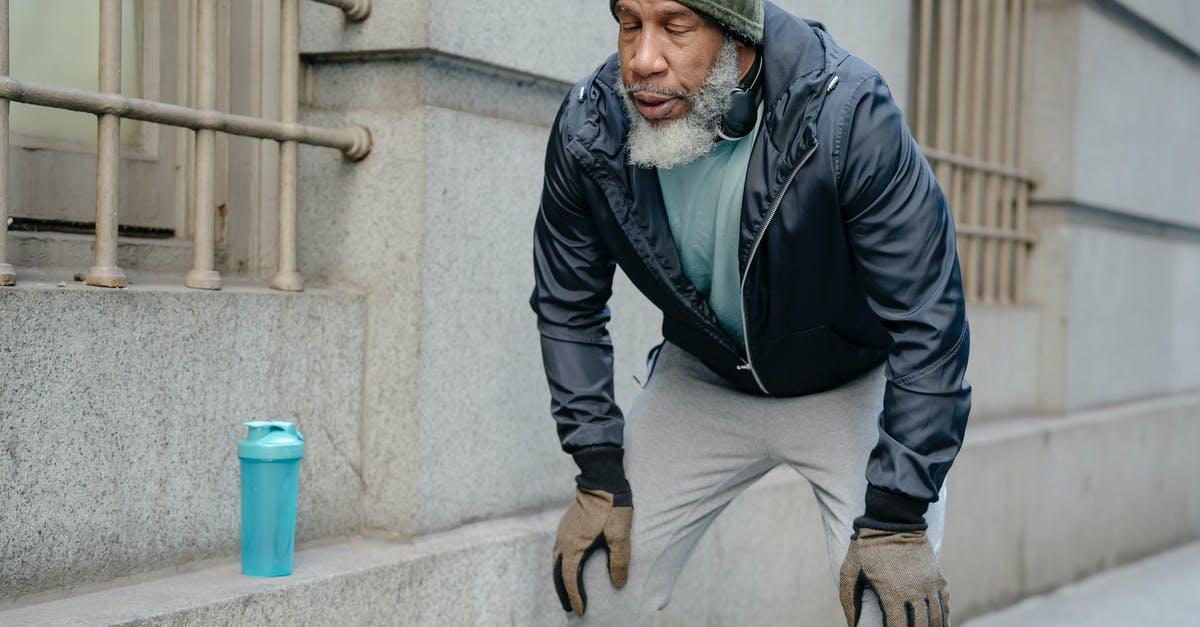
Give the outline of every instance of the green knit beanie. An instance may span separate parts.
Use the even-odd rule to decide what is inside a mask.
[[[742,40],[755,45],[762,44],[764,26],[764,0],[675,0],[712,20]],[[610,0],[610,9],[616,18],[615,7],[617,0]]]

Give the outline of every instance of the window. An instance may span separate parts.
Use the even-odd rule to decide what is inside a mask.
[[[8,183],[11,262],[17,266],[67,266],[86,270],[91,243],[77,236],[60,236],[64,233],[92,233],[96,203],[96,119],[95,115],[13,103],[11,107],[10,173]],[[191,266],[192,192],[194,137],[190,130],[122,119],[121,163],[119,169],[119,212],[121,264],[125,269],[183,272]],[[273,143],[218,133],[216,142],[217,266],[224,273],[257,273],[273,267],[276,152]],[[99,13],[98,2],[75,0],[10,0],[11,75],[19,81],[97,90]],[[124,0],[122,10],[122,93],[126,96],[193,106],[196,0]],[[257,117],[276,118],[278,110],[278,3],[218,0],[217,109]],[[138,267],[144,253],[148,268]],[[29,244],[34,239],[54,246]]]
[[[1032,239],[1025,218],[1032,179],[1024,172],[1021,139],[1025,115],[1025,94],[1028,77],[1028,31],[1032,0],[915,0],[916,36],[914,40],[917,87],[911,109],[914,135],[923,146],[954,213],[965,292],[971,301],[1021,303],[1026,259]]]

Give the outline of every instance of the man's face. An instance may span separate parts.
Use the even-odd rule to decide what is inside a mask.
[[[637,111],[654,126],[684,117],[689,112],[690,96],[705,82],[726,38],[721,29],[690,9],[672,0],[620,0],[615,7],[620,26],[618,49],[623,80],[626,85],[643,87],[630,92]]]

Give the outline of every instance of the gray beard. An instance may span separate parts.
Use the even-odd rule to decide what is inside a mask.
[[[629,163],[644,168],[669,168],[691,162],[709,152],[717,139],[723,118],[731,106],[731,94],[738,85],[739,73],[736,51],[732,38],[727,37],[717,58],[704,82],[691,94],[662,88],[646,83],[630,85],[623,83],[622,102],[631,126],[626,141]],[[639,90],[683,98],[689,108],[684,117],[657,125],[653,124],[639,112],[631,94]]]

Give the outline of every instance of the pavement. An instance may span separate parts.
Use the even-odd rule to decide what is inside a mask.
[[[1041,596],[1030,598],[1002,610],[967,621],[963,627],[1104,627],[1153,625],[1158,626],[1200,626],[1200,542],[1195,542],[1118,568],[1112,569]]]

